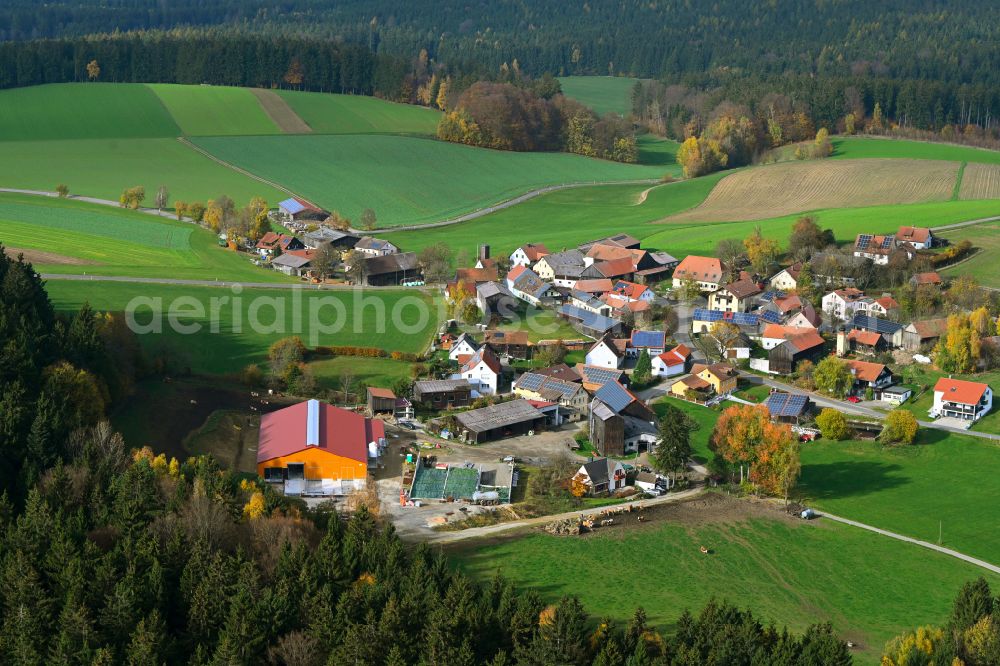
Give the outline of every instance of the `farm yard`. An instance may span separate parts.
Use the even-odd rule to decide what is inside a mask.
[[[552,600],[569,593],[580,596],[594,620],[605,616],[625,623],[636,605],[644,606],[651,623],[670,632],[684,608],[698,609],[713,597],[753,609],[759,618],[800,631],[811,622],[830,621],[839,635],[858,644],[859,663],[877,664],[884,643],[903,628],[922,622],[944,622],[956,589],[982,572],[974,567],[932,552],[843,525],[820,521],[807,523],[782,515],[779,511],[709,493],[696,500],[659,508],[663,513],[642,526],[606,530],[582,537],[558,537],[536,531],[525,536],[471,541],[448,551],[459,568],[484,581],[498,572]],[[650,578],[669,570],[671,583],[650,585]],[[608,580],[607,586],[580,585],[580,580]],[[703,544],[712,551],[707,556],[698,551]],[[875,562],[892,562],[892,568],[876,566]],[[608,562],[615,562],[613,573],[608,570]],[[913,595],[915,587],[927,592]],[[1000,579],[986,574],[991,583]]]
[[[285,185],[313,201],[356,220],[365,208],[373,208],[378,216],[379,228],[439,221],[509,199],[536,188],[570,182],[619,181],[655,179],[663,175],[664,168],[616,163],[561,153],[515,153],[489,150],[415,137],[376,135],[323,135],[269,137],[215,137],[194,139],[195,144],[214,155],[254,174]]]
[[[276,271],[265,271],[252,265],[247,257],[218,247],[216,236],[206,229],[191,224],[91,203],[24,195],[0,194],[0,240],[10,248],[30,251],[28,258],[34,262],[36,270],[47,273],[86,273],[96,275],[222,280],[242,280],[258,282],[292,282]]]
[[[800,163],[785,163],[743,170],[723,178],[699,206],[672,217],[669,221],[734,221],[763,219],[824,208],[849,206],[854,207],[914,203],[950,199],[960,165],[944,161],[871,159],[862,160],[821,161]]]
[[[140,343],[153,355],[164,354],[174,367],[204,374],[235,374],[251,363],[264,363],[269,345],[286,336],[299,335],[306,345],[350,345],[381,348],[390,351],[421,353],[426,349],[438,323],[437,304],[430,295],[415,290],[391,289],[364,292],[247,288],[237,293],[228,288],[54,280],[46,286],[56,310],[75,311],[86,301],[97,311],[123,312],[133,299],[141,298],[144,305],[136,310],[136,320],[141,326],[152,323],[149,302],[163,303],[162,333],[140,334]],[[189,334],[174,331],[167,320],[170,303],[177,303],[178,320],[183,324],[201,324],[200,331]],[[217,333],[211,330],[213,298],[217,299]],[[400,313],[398,325],[389,316],[383,324],[380,311]],[[199,308],[203,309],[204,315],[187,314]],[[254,330],[253,321],[260,321],[259,330]],[[315,312],[315,325],[309,317]]]

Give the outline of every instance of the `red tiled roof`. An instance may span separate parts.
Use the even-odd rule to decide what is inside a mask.
[[[752,296],[761,292],[759,287],[751,278],[743,278],[724,286],[724,289],[732,294],[736,299],[743,299]]]
[[[627,275],[633,273],[635,269],[631,257],[625,257],[606,261],[601,261],[595,264],[595,268],[603,275],[609,278]]]
[[[586,256],[594,259],[598,261],[605,261],[624,258],[632,258],[631,250],[616,245],[594,244],[588,251]]]
[[[614,285],[609,278],[602,278],[598,279],[590,279],[578,280],[574,285],[574,289],[593,294],[604,293],[612,290]]]
[[[924,228],[908,226],[903,226],[899,228],[895,238],[899,241],[915,243],[926,243],[931,234],[930,228]]]
[[[382,422],[318,401],[318,442],[307,442],[309,426],[308,422],[309,400],[262,416],[261,420],[257,458],[258,463],[299,452],[308,448],[313,448],[360,462],[368,462],[367,444],[385,436]]]
[[[835,290],[833,293],[837,294],[841,299],[847,302],[853,302],[865,297],[862,291],[852,287],[847,288]]]
[[[913,321],[912,324],[918,336],[922,339],[933,338],[942,336],[947,330],[947,318],[934,319],[917,321]]]
[[[659,355],[659,358],[668,366],[680,365],[685,363],[690,354],[690,350],[683,344],[679,344],[674,348]]]
[[[519,264],[509,271],[506,277],[506,279],[512,282],[514,281],[524,273],[528,269],[526,266]]]
[[[796,293],[785,297],[775,299],[774,304],[783,314],[802,307],[802,302],[800,298]]]
[[[647,286],[632,282],[624,281],[619,281],[614,286],[614,292],[625,296],[631,299],[639,299],[648,290]]]
[[[846,360],[846,362],[856,378],[865,381],[870,382],[875,381],[881,375],[885,368],[885,365],[876,363],[854,360]]]
[[[462,367],[462,372],[466,372],[472,370],[481,362],[485,363],[492,371],[498,375],[501,373],[501,365],[499,359],[490,347],[484,346],[467,360]]]
[[[544,244],[536,243],[529,243],[524,245],[520,248],[525,254],[531,262],[537,261],[544,256],[549,254],[549,252]]]
[[[373,397],[387,399],[395,399],[396,397],[393,391],[389,389],[385,388],[373,387],[368,387],[369,394]]]
[[[881,334],[874,331],[863,331],[859,329],[852,329],[848,334],[848,339],[867,346],[876,346],[882,338]]]
[[[462,281],[478,283],[494,281],[497,279],[497,271],[495,266],[492,268],[460,268],[456,270],[456,281]]]
[[[941,284],[944,282],[938,272],[925,272],[913,275],[912,279],[917,285],[928,284]]]
[[[875,300],[883,309],[887,310],[897,309],[900,307],[898,302],[891,296],[884,296]]]
[[[941,377],[935,385],[934,391],[943,393],[943,399],[949,402],[952,402],[969,405],[974,405],[978,403],[989,386],[983,383]]]
[[[719,259],[712,257],[705,257],[693,255],[687,255],[676,268],[674,272],[674,277],[683,279],[689,277],[695,280],[711,282],[719,282],[722,278],[722,265]]]

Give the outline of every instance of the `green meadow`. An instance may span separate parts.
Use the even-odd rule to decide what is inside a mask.
[[[936,160],[963,162],[978,162],[992,164],[1000,164],[1000,151],[981,149],[969,146],[898,139],[867,137],[835,137],[831,139],[834,147],[833,158],[845,159],[864,158],[902,158]]]
[[[390,102],[373,97],[280,90],[276,92],[312,129],[315,134],[366,134],[373,133],[435,135],[441,112],[427,108]]]
[[[1000,289],[1000,273],[997,269],[997,253],[1000,248],[1000,222],[991,222],[939,233],[941,237],[955,243],[965,240],[970,241],[977,250],[972,257],[941,272],[947,276],[970,275],[977,279],[981,285]],[[985,215],[1000,215],[1000,205],[995,201],[992,210],[985,213]]]
[[[561,153],[516,153],[488,150],[421,138],[379,135],[309,136],[209,137],[193,139],[199,146],[222,159],[265,178],[285,184],[311,200],[356,220],[365,208],[375,210],[380,227],[437,221],[488,206],[540,187],[570,182],[623,181],[659,178],[672,167],[629,165]]]
[[[597,114],[615,113],[624,116],[630,115],[632,108],[632,91],[638,79],[627,77],[595,76],[568,76],[558,78],[565,96],[576,100],[589,107]]]
[[[994,585],[1000,578],[955,559],[855,528],[823,521],[803,522],[759,517],[695,523],[670,521],[595,534],[585,538],[559,537],[537,532],[518,538],[468,542],[450,552],[459,567],[482,581],[499,571],[519,585],[536,591],[551,601],[565,595],[578,595],[595,621],[604,616],[625,623],[636,606],[644,607],[652,624],[671,632],[684,608],[696,612],[714,596],[751,609],[759,619],[800,631],[813,622],[830,621],[839,635],[859,645],[859,663],[876,664],[886,641],[915,625],[942,623],[948,618],[953,598],[963,583],[983,574]],[[712,550],[708,556],[698,550],[703,544]],[[607,585],[592,585],[585,581],[608,581]],[[614,563],[614,574],[609,576],[609,563]]]
[[[206,135],[242,135],[277,134],[281,132],[264,110],[251,90],[247,88],[216,86],[200,86],[169,84],[148,84],[185,135],[193,136]]]
[[[24,195],[0,194],[0,241],[9,247],[47,252],[77,261],[61,263],[34,263],[36,270],[45,273],[58,273],[219,280],[239,280],[257,282],[291,282],[289,278],[277,272],[253,266],[248,257],[219,247],[215,234],[199,226],[122,209],[76,201]]]
[[[211,374],[237,373],[248,364],[265,362],[269,345],[286,336],[299,335],[307,345],[349,345],[379,347],[389,351],[424,352],[438,324],[437,302],[425,292],[401,289],[322,291],[307,288],[241,288],[51,280],[46,288],[57,310],[74,311],[87,301],[97,311],[124,312],[133,304],[136,322],[150,332],[138,336],[144,347],[154,353],[163,350],[194,373]],[[172,306],[175,319],[190,332],[183,332],[168,324]],[[162,324],[159,332],[151,329],[158,320]],[[162,313],[158,318],[152,314],[154,305]]]

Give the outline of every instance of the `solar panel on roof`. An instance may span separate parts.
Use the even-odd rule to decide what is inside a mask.
[[[891,236],[887,236],[883,239],[882,244],[882,249],[886,249],[890,248],[892,243],[893,239]]]
[[[858,238],[857,243],[857,247],[859,250],[863,250],[867,248],[871,242],[874,236],[867,234],[861,234]]]
[[[766,311],[762,313],[761,317],[765,322],[772,323],[780,323],[781,319],[780,314],[776,312],[772,311]]]
[[[632,337],[632,344],[636,347],[662,347],[664,343],[665,333],[658,331],[634,331]]]
[[[526,389],[527,390],[535,390],[541,386],[544,377],[535,373],[526,373],[517,380],[517,387]]]
[[[797,416],[801,414],[807,403],[808,397],[803,395],[780,393],[773,393],[767,398],[766,405],[772,416]]]
[[[693,314],[693,320],[712,322],[722,320],[724,313],[716,310],[700,309],[696,309]]]
[[[752,313],[733,313],[732,322],[737,325],[741,325],[750,326],[758,324],[759,319],[757,315]]]
[[[601,387],[594,396],[617,413],[621,411],[633,401],[631,396],[621,385],[616,382],[610,382]]]

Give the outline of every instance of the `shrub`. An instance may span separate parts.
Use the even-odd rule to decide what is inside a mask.
[[[913,442],[918,431],[918,424],[916,419],[913,414],[908,411],[901,409],[896,409],[889,413],[886,419],[880,438],[884,443],[902,443],[909,444]]]
[[[816,419],[817,424],[824,438],[838,441],[847,439],[850,433],[846,418],[840,411],[830,408],[824,408]]]

